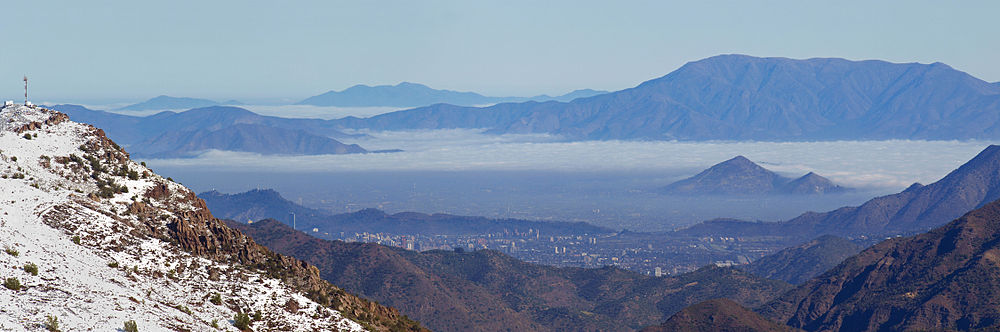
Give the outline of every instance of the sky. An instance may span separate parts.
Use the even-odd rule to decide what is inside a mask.
[[[292,102],[331,90],[341,90],[356,84],[381,85],[406,81],[426,84],[434,88],[469,91],[496,96],[556,95],[583,88],[620,90],[666,74],[687,62],[726,53],[797,58],[830,57],[928,63],[941,62],[990,82],[1000,81],[1000,34],[996,34],[995,17],[1000,11],[999,1],[532,1],[93,1],[6,1],[0,8],[0,98],[20,100],[23,90],[21,75],[29,75],[32,99],[37,102],[111,103],[143,100],[161,94],[222,100],[235,99],[251,102]]]

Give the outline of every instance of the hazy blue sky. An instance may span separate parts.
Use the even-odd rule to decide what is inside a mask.
[[[687,62],[722,53],[800,58],[817,57],[843,57],[853,59],[881,59],[896,62],[943,62],[987,81],[1000,81],[1000,36],[996,22],[1000,1],[686,1],[198,1],[5,1],[0,10],[0,97],[11,99],[21,94],[21,74],[30,75],[33,100],[84,102],[143,99],[162,94],[222,99],[286,98],[293,100],[358,84],[393,84],[403,81],[419,82],[438,88],[475,91],[490,95],[560,94],[579,88],[618,90],[667,73]]]

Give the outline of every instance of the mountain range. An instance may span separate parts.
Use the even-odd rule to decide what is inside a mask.
[[[411,212],[396,213],[391,215],[376,209],[365,209],[350,213],[334,214],[301,206],[285,199],[277,191],[266,189],[234,194],[225,194],[214,191],[205,192],[197,195],[208,204],[209,209],[223,218],[242,221],[254,221],[264,219],[277,219],[291,226],[290,213],[294,213],[298,229],[316,229],[317,236],[326,233],[330,234],[376,233],[418,235],[470,235],[534,230],[547,236],[558,235],[611,234],[613,230],[581,222],[564,222],[536,221],[513,219],[493,219],[482,217],[460,216],[444,214],[426,214]]]
[[[818,277],[811,280],[758,309],[764,316],[791,326],[811,331],[957,330],[995,329],[1000,323],[1000,299],[994,295],[1000,292],[1000,202],[992,202],[930,232],[910,237],[890,239],[863,251]]]
[[[358,137],[340,132],[321,120],[291,119],[259,115],[238,107],[216,106],[193,109],[181,112],[166,111],[144,117],[125,115],[88,109],[78,105],[55,105],[50,108],[66,113],[75,120],[91,124],[103,128],[109,137],[122,144],[138,157],[187,157],[209,149],[250,152],[265,154],[328,154],[363,153],[367,151],[359,146],[344,144],[333,138]]]
[[[740,267],[752,273],[766,278],[784,281],[793,284],[800,284],[834,267],[847,258],[860,252],[866,247],[842,238],[830,235],[824,235],[810,241],[772,253]]]
[[[576,90],[561,96],[554,96],[542,95],[531,97],[489,97],[476,93],[434,89],[418,83],[403,82],[393,86],[387,85],[372,86],[362,85],[356,85],[341,91],[331,91],[305,99],[297,103],[301,105],[351,107],[372,107],[376,106],[391,107],[415,107],[443,103],[448,104],[469,106],[484,105],[508,102],[521,102],[529,100],[542,101],[570,101],[577,98],[588,97],[608,92],[589,89]]]
[[[294,230],[275,219],[248,223],[229,222],[230,226],[249,234],[255,240],[278,252],[302,259],[318,267],[323,278],[346,289],[391,306],[439,331],[631,331],[660,322],[687,305],[714,298],[728,298],[747,306],[758,306],[790,288],[787,283],[766,279],[734,268],[706,267],[690,273],[671,277],[647,276],[613,267],[595,269],[561,268],[527,263],[491,250],[464,252],[435,250],[418,252],[375,244],[322,240]]]
[[[9,105],[0,110],[0,184],[5,204],[0,204],[0,239],[5,251],[0,256],[4,288],[0,292],[0,330],[114,330],[119,329],[166,330],[252,329],[377,331],[426,330],[396,310],[356,296],[321,279],[319,270],[303,261],[275,253],[212,216],[204,202],[186,188],[160,176],[129,158],[127,152],[97,128],[71,121],[65,114],[34,106]]]
[[[753,57],[744,55],[720,55],[689,63],[662,77],[647,81],[633,88],[565,102],[542,102],[504,103],[486,107],[472,107],[440,104],[383,114],[364,119],[349,117],[335,121],[341,127],[383,130],[469,128],[488,128],[490,133],[549,133],[576,140],[638,139],[643,140],[754,140],[777,141],[826,140],[925,139],[1000,139],[1000,86],[981,80],[943,64],[893,63],[881,61],[855,61],[833,58],[794,59]]]
[[[933,184],[927,185],[915,184],[900,193],[875,198],[857,207],[845,207],[824,213],[808,212],[785,222],[750,222],[728,219],[714,220],[700,223],[679,232],[688,235],[744,236],[779,235],[805,240],[827,234],[850,238],[863,237],[879,238],[885,236],[920,233],[941,225],[973,209],[1000,198],[1000,146],[990,145],[975,157]]]
[[[133,104],[122,107],[118,110],[142,111],[159,110],[185,110],[195,108],[223,105],[240,105],[244,104],[235,100],[229,100],[222,103],[206,99],[183,97],[174,97],[161,95],[139,103]]]
[[[786,194],[818,194],[843,192],[850,189],[832,183],[830,180],[811,172],[797,179],[786,178],[762,167],[742,156],[738,156],[729,160],[719,163],[692,177],[675,182],[663,188],[663,192],[671,194],[691,195],[696,194],[737,195]]]

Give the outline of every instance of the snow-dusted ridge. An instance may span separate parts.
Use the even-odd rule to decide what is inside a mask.
[[[260,269],[251,268],[238,262],[263,261],[266,255],[245,237],[218,238],[229,228],[214,228],[206,208],[184,187],[163,178],[130,159],[98,129],[71,121],[63,114],[35,107],[16,105],[0,108],[0,248],[0,281],[17,280],[21,287],[0,287],[0,330],[44,330],[48,317],[57,317],[61,330],[122,330],[126,321],[135,321],[139,330],[235,331],[234,317],[239,311],[257,319],[251,325],[254,330],[363,330],[362,325],[345,317],[341,312],[315,302],[298,288]],[[24,268],[29,264],[37,265],[37,276]]]

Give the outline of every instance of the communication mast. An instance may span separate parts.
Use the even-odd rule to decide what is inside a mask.
[[[24,88],[25,92],[24,96],[25,98],[25,105],[27,106],[29,105],[28,98],[28,79],[25,74],[25,76],[23,78],[24,84]]]

